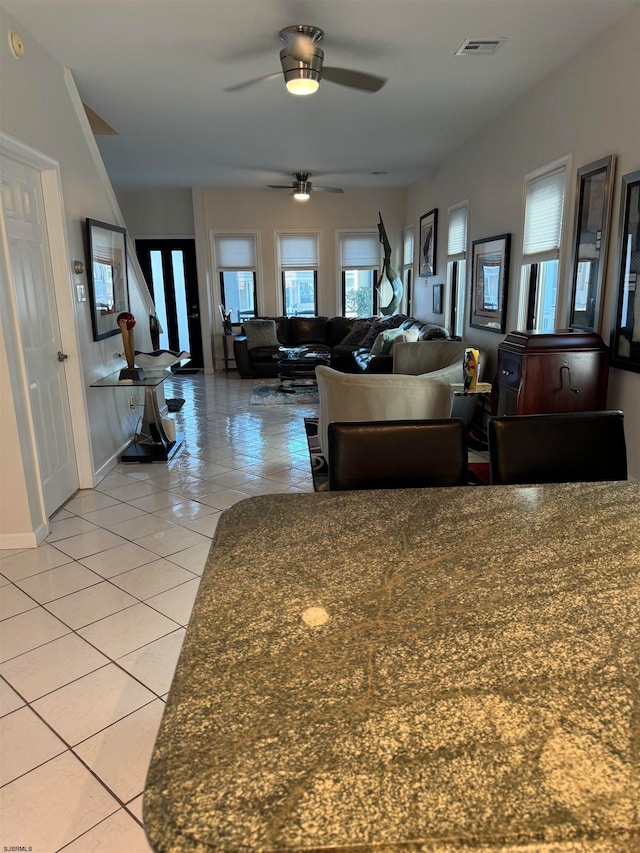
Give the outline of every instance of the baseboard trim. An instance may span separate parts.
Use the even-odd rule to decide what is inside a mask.
[[[44,541],[49,532],[49,528],[47,524],[43,524],[38,526],[34,531],[27,531],[20,533],[0,534],[0,550],[22,550],[35,548]]]

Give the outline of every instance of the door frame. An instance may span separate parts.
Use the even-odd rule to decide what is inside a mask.
[[[93,488],[95,481],[83,367],[73,299],[73,283],[69,256],[60,167],[57,161],[45,154],[0,131],[0,157],[8,158],[40,171],[41,177],[53,277],[53,286],[63,351],[69,356],[64,366],[68,391],[75,456],[79,488]],[[45,511],[28,385],[13,283],[9,261],[8,245],[4,223],[4,216],[0,216],[0,237],[6,261],[7,290],[2,320],[2,326],[7,350],[15,355],[9,360],[16,367],[12,372],[12,388],[17,414],[23,416],[26,429],[20,432],[20,446],[37,544],[47,535],[49,527]]]

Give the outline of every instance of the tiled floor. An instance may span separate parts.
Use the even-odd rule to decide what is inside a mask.
[[[165,383],[165,395],[187,400],[175,419],[186,440],[181,452],[168,464],[117,466],[94,490],[78,492],[53,519],[49,539],[36,550],[0,553],[0,809],[2,847],[31,847],[34,853],[142,853],[150,850],[142,826],[141,804],[146,771],[171,679],[214,530],[222,510],[247,496],[278,492],[313,491],[302,417],[316,415],[316,405],[249,406],[252,382],[229,376],[174,376]]]
[[[222,376],[174,376],[165,383],[165,395],[187,400],[176,420],[186,439],[182,451],[168,464],[117,466],[94,490],[78,492],[52,520],[50,537],[37,550],[0,552],[0,846],[33,848],[34,853],[137,853],[150,850],[142,826],[141,804],[146,771],[173,672],[212,537],[221,511],[244,497],[274,492],[313,491],[302,417],[316,414],[316,405],[248,406],[252,381]]]

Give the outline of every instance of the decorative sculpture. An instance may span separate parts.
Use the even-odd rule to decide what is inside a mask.
[[[380,306],[380,313],[385,316],[392,316],[398,308],[403,294],[403,284],[397,273],[391,265],[391,248],[380,212],[378,228],[380,241],[383,245],[384,249],[384,260],[383,269],[379,277],[376,287],[379,295],[381,294],[381,286],[385,276],[392,289],[392,297],[388,305],[384,307]]]
[[[133,330],[136,324],[135,316],[128,312],[121,312],[117,318],[117,323],[120,328],[123,342],[124,353],[127,363],[127,368],[123,368],[120,372],[119,376],[119,380],[132,380],[136,381],[144,379],[144,372],[134,366],[135,361],[134,335]]]

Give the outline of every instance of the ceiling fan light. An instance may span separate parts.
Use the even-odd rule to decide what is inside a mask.
[[[294,186],[294,192],[293,197],[298,201],[305,201],[309,199],[311,186],[310,182],[305,180],[299,180]]]
[[[289,77],[286,81],[287,92],[294,95],[304,96],[313,94],[319,89],[319,80],[306,75],[310,73],[304,70],[296,72],[302,76]]]

